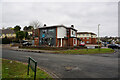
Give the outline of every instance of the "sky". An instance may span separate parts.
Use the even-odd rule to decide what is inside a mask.
[[[58,25],[62,24],[69,27],[73,24],[78,31],[79,32],[93,32],[97,34],[98,32],[98,24],[100,24],[100,36],[118,36],[118,4],[117,0],[115,1],[117,2],[111,0],[107,0],[103,2],[97,2],[97,0],[90,1],[86,0],[85,2],[75,1],[74,2],[70,1],[63,1],[59,2],[55,1],[49,2],[45,1],[45,2],[38,1],[38,0],[35,2],[33,0],[27,1],[26,2],[17,0],[18,1],[11,0],[11,3],[10,0],[5,0],[0,3],[1,8],[0,6],[0,28],[5,27],[5,28],[10,27],[14,27],[15,25],[19,25],[23,28],[25,26],[27,26],[33,21],[39,20],[42,24],[46,24],[48,26],[54,25]]]

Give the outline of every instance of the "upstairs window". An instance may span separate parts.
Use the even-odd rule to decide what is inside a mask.
[[[73,36],[73,32],[72,30],[72,34]]]
[[[54,33],[54,29],[50,29],[49,28],[48,33]]]

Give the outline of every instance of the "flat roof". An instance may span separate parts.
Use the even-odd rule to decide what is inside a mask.
[[[68,29],[72,29],[76,31],[78,30],[76,29],[75,29],[72,27],[67,27],[63,25],[55,25],[51,26],[44,26],[39,28],[39,29],[43,29],[56,27],[63,27]]]
[[[77,32],[77,34],[90,34],[97,35],[95,33],[91,32]]]

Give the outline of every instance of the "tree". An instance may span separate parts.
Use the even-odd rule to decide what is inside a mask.
[[[5,27],[2,27],[2,29],[5,29]]]
[[[29,39],[29,37],[28,32],[24,32],[25,36],[25,39]]]
[[[21,44],[21,40],[25,37],[25,33],[23,31],[19,31],[17,32],[16,33],[16,37],[20,42]]]
[[[18,25],[17,24],[14,28],[15,33],[16,32],[20,31],[21,27]]]
[[[7,27],[7,29],[12,29],[12,27]]]
[[[11,40],[12,39],[7,38],[7,36],[4,37],[6,38],[2,38],[2,44],[10,44]]]
[[[38,29],[36,28],[42,27],[42,23],[40,23],[37,19],[36,21],[32,21],[30,24],[30,26],[33,26],[33,28]]]
[[[33,30],[35,28],[32,26],[28,26],[28,30]]]
[[[22,29],[25,31],[29,30],[28,29],[28,27],[26,26]]]

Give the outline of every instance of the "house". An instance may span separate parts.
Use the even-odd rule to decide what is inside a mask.
[[[95,33],[89,32],[78,32],[77,34],[77,38],[78,38],[83,42],[86,44],[96,44],[97,43],[96,40],[97,35]]]
[[[0,29],[1,34],[0,32],[0,38],[6,38],[4,37],[11,38],[16,37],[16,35],[14,31],[15,30],[7,29]]]
[[[49,46],[61,47],[65,47],[69,46],[73,47],[78,45],[77,42],[78,42],[77,39],[77,31],[72,24],[71,27],[67,27],[63,25],[59,25],[49,26],[44,25],[44,26],[35,30],[34,30],[33,34],[34,40],[34,45],[40,46],[44,45]]]
[[[28,32],[29,33],[27,34],[31,36],[33,33],[33,31],[31,30],[24,30],[24,32]]]

